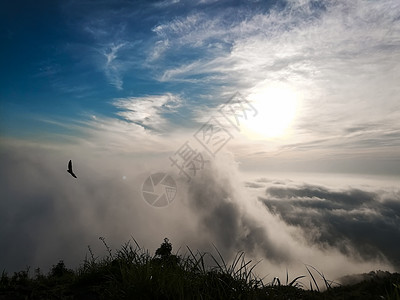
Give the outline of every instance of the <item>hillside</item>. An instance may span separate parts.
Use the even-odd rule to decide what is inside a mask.
[[[287,278],[283,279],[275,278],[271,283],[265,283],[254,275],[252,271],[255,265],[245,260],[243,252],[239,252],[231,264],[227,264],[216,248],[217,258],[208,253],[193,252],[189,247],[187,256],[172,255],[172,246],[166,238],[153,256],[135,242],[134,247],[128,242],[113,254],[104,239],[102,240],[108,251],[108,256],[100,259],[94,256],[89,246],[89,255],[77,270],[68,269],[61,260],[46,274],[42,274],[39,268],[32,273],[29,269],[9,275],[3,270],[0,280],[0,300],[7,299],[400,299],[400,274],[379,271],[357,276],[362,282],[342,286],[323,277],[325,287],[318,286],[314,275],[324,276],[312,267],[307,267],[309,274],[292,279]],[[205,266],[205,256],[209,256],[215,264],[212,268]],[[355,280],[354,275],[345,280]]]

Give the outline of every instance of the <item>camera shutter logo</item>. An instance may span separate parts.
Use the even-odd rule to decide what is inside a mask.
[[[151,205],[157,207],[164,207],[169,205],[174,199],[176,195],[177,191],[177,186],[175,181],[170,175],[163,172],[159,172],[150,175],[144,182],[142,188],[142,195],[143,199]]]

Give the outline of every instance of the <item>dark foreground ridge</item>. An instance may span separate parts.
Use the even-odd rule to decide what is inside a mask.
[[[216,248],[217,258],[208,253],[194,252],[188,248],[188,254],[183,256],[172,254],[172,246],[166,238],[153,256],[134,241],[134,246],[128,242],[113,254],[103,238],[101,238],[108,251],[108,256],[101,259],[96,258],[89,247],[90,257],[86,258],[81,266],[75,271],[67,268],[62,260],[53,267],[47,275],[42,274],[38,268],[31,277],[29,270],[17,272],[10,276],[3,270],[0,280],[0,300],[7,299],[389,299],[400,300],[400,274],[384,272],[370,272],[364,281],[351,285],[341,286],[322,277],[325,283],[324,292],[318,285],[313,274],[312,267],[307,268],[310,276],[307,285],[313,290],[305,290],[303,284],[308,280],[306,276],[300,276],[291,280],[287,277],[285,281],[275,278],[271,283],[267,284],[253,274],[253,270],[256,265],[244,259],[244,252],[239,252],[231,264],[227,265]],[[206,260],[213,262],[213,267],[206,267]]]

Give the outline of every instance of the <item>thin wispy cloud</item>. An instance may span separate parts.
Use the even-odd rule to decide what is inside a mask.
[[[114,100],[113,105],[121,110],[118,115],[122,117],[127,121],[132,122],[141,126],[146,129],[150,129],[158,131],[164,129],[168,122],[168,120],[165,115],[169,113],[176,113],[178,108],[182,105],[183,101],[179,96],[168,93],[167,94],[141,97],[132,97]]]
[[[124,14],[119,14],[117,19],[114,14],[108,14],[100,10],[97,13],[89,12],[78,21],[74,26],[89,39],[82,45],[79,43],[80,50],[83,54],[97,69],[102,71],[110,85],[120,91],[123,91],[124,79],[126,72],[135,68],[139,67],[136,48],[142,41],[132,37],[127,27],[129,17],[129,11]]]
[[[120,67],[119,62],[115,60],[118,58],[117,54],[120,49],[126,45],[125,43],[120,43],[122,44],[112,45],[105,51],[104,55],[106,59],[105,68],[105,73],[112,85],[114,85],[117,89],[121,90],[122,88],[123,83],[122,78],[120,72]]]
[[[159,36],[158,44],[169,43],[162,54],[166,57],[174,51],[200,51],[201,55],[165,70],[159,78],[163,82],[173,81],[190,82],[194,84],[209,83],[210,79],[215,82],[226,84],[224,92],[238,89],[245,95],[261,92],[263,88],[282,82],[294,89],[299,97],[298,109],[289,146],[281,143],[281,150],[291,148],[296,151],[296,145],[311,145],[317,142],[321,153],[339,146],[353,152],[386,148],[392,152],[397,151],[399,138],[398,123],[399,116],[398,89],[397,83],[400,79],[398,64],[400,57],[399,28],[400,7],[396,1],[386,1],[372,4],[368,1],[355,1],[351,3],[341,1],[316,3],[312,1],[288,1],[283,9],[277,8],[264,13],[257,13],[245,18],[247,10],[239,10],[235,18],[227,18],[227,11],[211,15],[196,13],[159,25],[152,30]],[[344,134],[349,128],[359,128],[351,133]],[[278,99],[265,99],[265,101],[281,101]]]
[[[155,3],[154,6],[163,8],[164,7],[165,7],[176,4],[180,2],[180,0],[163,0],[165,1],[160,1]]]
[[[400,75],[397,67],[399,59],[398,27],[399,7],[395,1],[386,1],[374,4],[362,0],[349,3],[342,1],[316,3],[312,1],[287,1],[282,5],[262,10],[251,10],[247,7],[238,7],[232,15],[233,8],[209,13],[198,11],[171,18],[166,17],[150,30],[154,34],[145,44],[129,34],[129,13],[121,14],[118,24],[112,23],[113,15],[98,15],[97,20],[85,23],[85,31],[95,37],[97,44],[106,44],[101,49],[104,73],[110,83],[118,90],[122,90],[125,76],[141,63],[136,59],[139,50],[143,55],[141,68],[149,70],[152,77],[163,84],[174,83],[187,84],[213,94],[213,101],[206,104],[212,109],[224,98],[220,96],[239,91],[246,96],[262,92],[263,88],[283,82],[298,94],[298,110],[292,128],[290,142],[282,141],[274,151],[294,150],[296,145],[308,145],[325,139],[326,143],[319,143],[321,153],[339,145],[350,149],[355,152],[369,144],[378,147],[375,142],[386,148],[395,147],[399,106],[396,96],[399,91],[396,84]],[[343,136],[346,129],[374,125],[376,130],[360,131],[356,134]],[[383,100],[377,109],[376,102],[378,98]],[[133,47],[128,43],[141,43],[138,47]],[[279,99],[267,99],[264,101],[279,101]],[[224,88],[215,89],[215,84]],[[393,137],[391,142],[385,137]]]

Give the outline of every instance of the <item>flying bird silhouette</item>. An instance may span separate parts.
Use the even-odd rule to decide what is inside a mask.
[[[77,177],[72,170],[72,161],[70,160],[68,164],[68,168],[67,172],[71,174],[74,178],[78,178]]]

